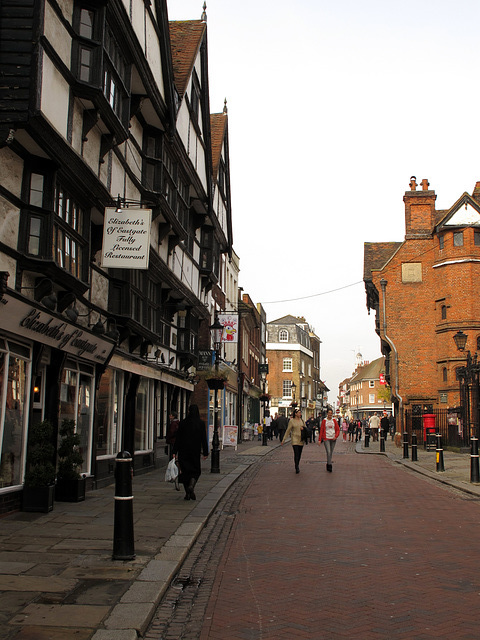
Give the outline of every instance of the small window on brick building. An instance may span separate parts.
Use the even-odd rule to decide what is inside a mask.
[[[370,388],[374,388],[375,386],[375,382],[374,380],[370,380],[369,382],[369,386]]]
[[[463,236],[463,231],[456,231],[458,232],[454,232],[453,238],[454,242],[454,246],[459,247],[464,245]]]
[[[480,246],[480,230],[474,230],[474,245],[476,246]]]
[[[442,373],[443,378],[443,382],[447,382],[448,380],[448,372],[446,367],[444,367]]]
[[[292,381],[290,380],[283,380],[283,386],[282,393],[283,397],[290,398],[292,397]]]
[[[441,310],[441,319],[443,320],[447,319],[447,307],[446,305],[442,305]]]
[[[477,336],[476,346],[476,350],[479,351],[480,349],[480,336]]]
[[[375,394],[369,394],[369,402],[370,404],[374,404],[375,402]]]
[[[442,250],[444,249],[445,242],[444,239],[444,235],[440,235],[439,238],[439,249]]]
[[[292,358],[283,358],[283,371],[293,371],[293,363]]]
[[[279,341],[282,342],[288,342],[288,331],[286,330],[281,330],[279,333]]]

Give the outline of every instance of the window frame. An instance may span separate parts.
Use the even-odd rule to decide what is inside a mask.
[[[464,245],[464,235],[463,230],[459,230],[461,231],[454,231],[453,234],[453,246],[456,247],[463,247]]]
[[[287,358],[283,358],[282,367],[283,365],[282,371],[285,372],[293,372],[293,358],[289,357],[285,357]],[[290,366],[288,368],[286,365],[288,362]]]

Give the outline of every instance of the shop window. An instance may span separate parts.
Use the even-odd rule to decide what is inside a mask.
[[[152,383],[154,382],[142,377],[137,389],[135,411],[135,451],[145,451],[152,448],[152,440],[150,432],[151,430],[150,426],[153,422],[149,419],[152,402]]]
[[[115,456],[121,448],[121,434],[119,429],[122,419],[122,411],[123,405],[121,401],[122,395],[119,385],[124,382],[120,373],[112,369],[107,369],[101,377],[96,399],[97,408],[95,415],[96,453],[97,457],[106,456]]]
[[[83,458],[81,472],[90,473],[90,460],[92,445],[93,407],[93,366],[68,360],[62,373],[60,395],[60,422],[64,419],[71,419],[75,421],[75,430],[80,438],[79,450]]]
[[[29,348],[3,339],[0,342],[0,489],[20,485],[23,481],[24,466],[25,458],[23,444],[25,440],[27,390],[29,386],[30,364],[29,365],[30,352]]]

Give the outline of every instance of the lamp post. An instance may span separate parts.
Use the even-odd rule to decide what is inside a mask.
[[[293,398],[292,405],[295,409],[295,402],[296,386],[294,382],[292,382],[291,387]]]
[[[212,441],[211,462],[211,473],[220,473],[220,464],[219,459],[220,457],[218,427],[218,383],[214,390],[214,429]],[[224,328],[216,316],[215,321],[210,327],[211,335],[215,353],[215,369],[216,377],[218,380],[218,372],[222,339]]]
[[[470,385],[478,384],[479,380],[480,364],[477,363],[477,352],[473,357],[468,349],[466,366],[456,369],[460,383],[460,401],[462,405],[466,396],[466,406],[462,406],[464,418],[468,425],[471,445],[471,474],[470,481],[477,484],[480,480],[478,445],[478,403],[477,394],[475,394],[476,401],[474,407],[471,406],[471,400]],[[468,336],[460,330],[453,336],[457,349],[462,353],[465,349]],[[462,379],[465,392],[465,396],[462,392]],[[472,424],[472,409],[474,413],[474,418]]]

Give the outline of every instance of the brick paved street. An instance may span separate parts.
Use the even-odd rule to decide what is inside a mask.
[[[223,550],[217,546],[219,564],[208,601],[203,593],[198,604],[202,612],[203,626],[182,635],[182,612],[176,617],[176,637],[206,640],[328,639],[357,638],[363,640],[448,638],[457,640],[479,638],[480,579],[478,571],[480,508],[477,498],[455,491],[394,464],[385,457],[354,454],[354,445],[339,442],[334,457],[334,473],[326,473],[324,449],[310,444],[305,450],[299,475],[294,474],[291,446],[278,449],[258,464],[252,481],[238,501],[238,510]],[[157,636],[153,625],[147,638],[171,638],[167,630]]]

